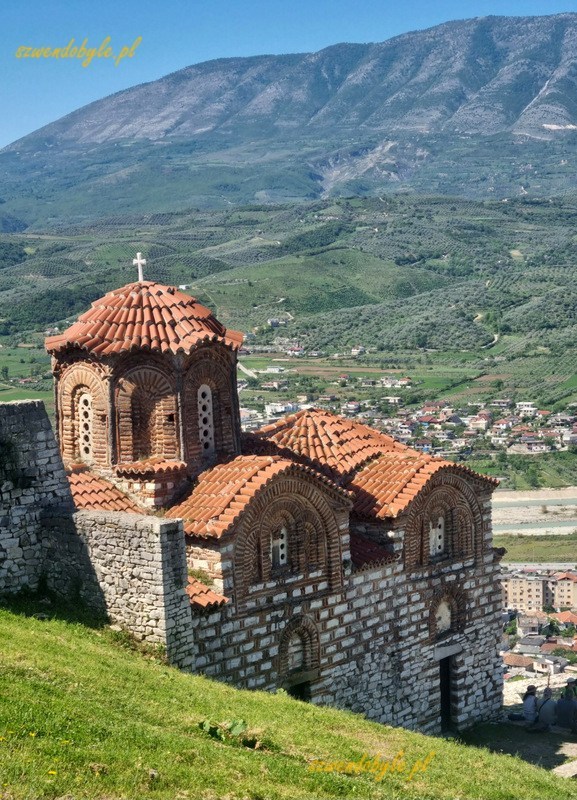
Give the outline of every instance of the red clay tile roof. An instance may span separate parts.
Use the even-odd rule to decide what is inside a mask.
[[[181,461],[168,459],[161,457],[153,457],[144,461],[115,465],[115,470],[118,475],[141,476],[141,477],[179,471],[186,469],[186,463]]]
[[[171,518],[184,518],[184,531],[189,535],[220,538],[226,533],[256,495],[276,476],[288,472],[313,476],[340,494],[345,502],[350,502],[348,493],[336,486],[333,482],[305,466],[277,456],[244,455],[224,464],[220,464],[200,474],[198,482],[187,498],[167,511],[165,516]]]
[[[85,469],[79,469],[71,472],[68,476],[71,491],[75,505],[79,509],[87,509],[107,511],[120,511],[140,514],[145,513],[133,501],[112,484],[103,478],[92,473]]]
[[[46,339],[45,346],[49,353],[57,353],[72,347],[77,347],[98,355],[109,355],[139,349],[173,353],[182,352],[187,353],[204,341],[219,341],[237,350],[243,340],[242,334],[225,328],[212,314],[210,310],[179,290],[149,280],[130,284],[110,292],[92,304],[92,308],[80,316],[72,326],[62,333]]]
[[[540,652],[543,654],[552,654],[555,650],[560,649],[564,650],[568,652],[577,652],[575,645],[570,645],[562,643],[557,643],[547,642],[540,647]]]
[[[350,545],[351,559],[356,570],[372,565],[379,565],[395,561],[395,555],[384,545],[376,542],[368,537],[353,531],[350,532]]]
[[[531,667],[535,659],[518,654],[508,652],[503,655],[503,660],[505,665],[513,667]]]
[[[424,454],[399,443],[391,437],[362,424],[319,409],[306,409],[264,427],[244,440],[250,450],[263,453],[276,448],[277,454],[311,465],[351,491],[355,498],[354,510],[359,516],[383,518],[398,516],[416,496],[436,471],[444,469],[482,478],[494,485],[499,485],[497,480],[478,475],[467,467]]]
[[[355,496],[353,511],[360,516],[383,519],[397,517],[416,497],[435,473],[444,470],[479,477],[495,486],[499,483],[495,479],[478,475],[467,467],[423,454],[407,448],[404,452],[385,453],[378,458],[370,462],[352,476],[347,486]]]
[[[563,612],[550,614],[549,616],[558,621],[564,624],[577,624],[577,614],[571,611],[565,611]]]
[[[384,452],[412,452],[404,445],[390,437],[367,426],[320,409],[306,409],[264,427],[255,433],[256,437],[273,443],[279,447],[281,452],[285,450],[305,459],[317,468],[325,472],[329,470],[336,476],[342,476],[351,472],[368,460]]]
[[[569,580],[573,582],[577,582],[577,575],[576,575],[572,573],[564,572],[566,573],[556,573],[555,576],[558,581],[561,580]]]
[[[204,584],[195,578],[189,576],[188,585],[184,588],[190,599],[191,605],[199,609],[205,610],[224,605],[229,599],[215,592]]]

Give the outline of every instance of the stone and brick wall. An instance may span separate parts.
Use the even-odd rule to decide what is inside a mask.
[[[348,531],[342,531],[343,586],[336,592],[321,575],[292,574],[283,580],[254,585],[249,592],[218,611],[193,614],[196,670],[242,687],[269,690],[290,686],[297,680],[309,681],[312,702],[350,709],[380,722],[437,733],[440,728],[440,659],[451,658],[451,719],[461,729],[476,721],[495,718],[502,704],[502,666],[499,654],[501,598],[498,579],[499,569],[491,547],[490,496],[480,500],[481,515],[476,533],[479,543],[466,559],[453,558],[406,572],[401,555],[405,530],[396,529],[398,560],[392,564],[351,572],[348,563]],[[287,669],[287,655],[282,644],[291,638],[287,634],[300,636],[305,660],[296,674]],[[446,597],[453,611],[451,629],[438,634],[434,617],[439,601]],[[224,573],[234,561],[234,544],[224,542],[221,554]]]
[[[0,595],[37,585],[42,574],[55,592],[80,597],[146,641],[166,644],[171,663],[243,687],[270,690],[306,683],[312,702],[353,710],[381,722],[438,733],[441,704],[440,660],[451,659],[451,718],[458,728],[494,717],[501,709],[502,667],[499,655],[501,598],[498,563],[491,545],[491,508],[489,491],[476,485],[470,525],[447,527],[447,548],[440,558],[426,558],[426,526],[416,524],[412,510],[392,526],[365,523],[363,533],[383,542],[393,535],[395,562],[354,571],[350,559],[349,515],[347,501],[315,480],[289,483],[283,478],[271,484],[234,532],[203,552],[201,541],[191,541],[190,564],[206,568],[231,600],[219,609],[192,612],[184,587],[188,575],[182,522],[122,513],[84,511],[71,513],[68,485],[48,419],[41,402],[0,404],[1,483],[0,550]],[[288,569],[278,573],[270,569],[266,544],[275,503],[281,520],[292,518],[299,543]],[[444,513],[442,478],[431,482],[432,516]],[[265,539],[253,539],[261,561],[256,573],[247,547],[254,525]],[[436,615],[441,603],[450,617],[449,629],[441,629]],[[450,475],[445,488],[451,497],[461,486]],[[321,528],[326,538],[324,551],[313,545]],[[420,498],[426,511],[428,499],[426,490]],[[241,571],[251,568],[250,580]],[[291,494],[289,506],[282,498]]]
[[[24,588],[36,589],[42,569],[41,544],[41,530],[43,518],[52,508],[63,506],[71,509],[72,501],[59,450],[42,402],[38,401],[0,403],[0,594],[14,593]]]

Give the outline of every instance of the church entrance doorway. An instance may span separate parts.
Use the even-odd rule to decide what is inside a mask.
[[[452,728],[452,700],[451,696],[452,680],[452,655],[439,660],[440,682],[440,705],[441,731],[446,732]]]
[[[311,686],[310,681],[304,681],[299,683],[295,683],[287,687],[287,693],[294,698],[306,702],[310,702],[311,698]]]

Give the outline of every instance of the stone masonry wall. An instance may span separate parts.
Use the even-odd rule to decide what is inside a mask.
[[[146,641],[166,645],[170,661],[184,669],[192,667],[192,631],[190,603],[184,590],[187,580],[187,571],[184,535],[181,522],[115,512],[73,511],[72,498],[57,444],[43,404],[40,400],[0,404],[0,597],[27,588],[35,590],[42,576],[49,588],[62,595],[77,597]]]
[[[42,401],[26,401],[20,402],[0,403],[0,594],[14,593],[24,588],[37,588],[42,567],[40,538],[43,517],[55,507],[71,509],[72,501],[59,450]]]
[[[43,541],[45,571],[48,587],[63,595],[76,595],[91,607],[107,614],[111,620],[125,627],[141,640],[166,645],[170,662],[184,669],[192,667],[192,634],[190,602],[183,588],[188,580],[182,522],[117,512],[80,511],[71,516],[48,520],[45,525]]]

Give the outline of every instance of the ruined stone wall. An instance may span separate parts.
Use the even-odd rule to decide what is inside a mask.
[[[185,669],[192,668],[192,632],[190,604],[184,589],[187,582],[187,569],[182,522],[116,512],[81,511],[74,513],[68,481],[46,411],[41,400],[13,403],[0,403],[0,595],[37,588],[40,578],[44,578],[49,589],[67,597],[77,597],[146,641],[166,645],[171,662]]]
[[[44,567],[48,587],[62,595],[77,596],[92,608],[108,615],[110,620],[125,627],[141,640],[166,645],[171,662],[185,669],[192,667],[192,634],[190,604],[184,588],[188,578],[181,522],[118,512],[79,511],[71,516],[46,520],[43,537]]]
[[[500,711],[502,699],[502,667],[499,655],[501,598],[498,579],[499,569],[491,548],[490,498],[483,500],[483,554],[407,572],[401,562],[345,574],[343,588],[337,592],[331,591],[326,581],[311,580],[308,586],[303,585],[302,576],[291,576],[280,585],[271,582],[237,606],[234,602],[215,612],[193,614],[196,670],[242,687],[269,690],[292,685],[287,652],[291,632],[302,635],[308,655],[300,676],[310,682],[312,702],[350,709],[377,721],[434,733],[440,730],[441,715],[440,659],[451,658],[451,720],[456,727],[464,728],[479,720],[494,718]],[[435,612],[439,599],[447,596],[455,608],[452,629],[439,635],[436,630]]]
[[[42,571],[41,530],[43,518],[55,507],[71,509],[72,501],[59,450],[42,401],[32,401],[0,403],[0,594],[14,593],[24,588],[36,589]]]

